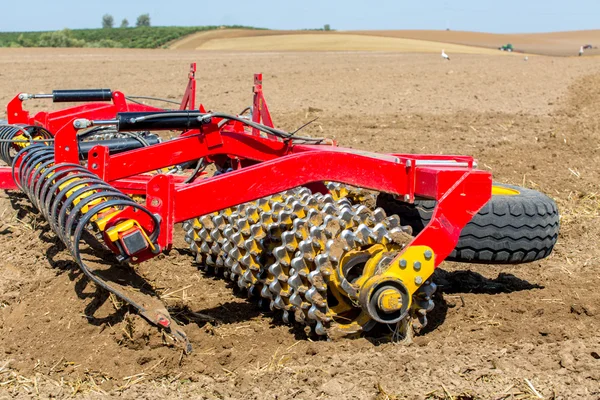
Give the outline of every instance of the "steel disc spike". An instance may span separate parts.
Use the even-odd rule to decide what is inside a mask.
[[[327,289],[327,285],[326,285],[320,272],[318,271],[313,271],[308,274],[308,280],[312,285],[314,289],[320,292],[325,292]]]
[[[274,214],[278,214],[279,213],[283,210],[285,209],[285,204],[281,202],[275,202],[271,204],[271,209]]]
[[[283,246],[278,246],[273,249],[272,253],[278,262],[284,262],[288,264],[289,264],[289,259],[287,249]]]
[[[231,236],[231,240],[232,244],[239,247],[240,246],[242,246],[244,240],[242,235],[240,232],[236,232]]]
[[[348,251],[355,247],[359,247],[356,245],[360,245],[360,239],[350,230],[346,230],[342,232],[341,237],[344,241],[344,250]]]
[[[200,245],[200,250],[201,252],[206,254],[210,253],[210,245],[206,242],[202,242],[201,247]]]
[[[219,229],[215,228],[210,231],[210,236],[212,240],[216,243],[220,242],[222,239],[221,231]]]
[[[330,203],[328,203],[323,206],[321,210],[322,213],[332,215],[336,212],[337,208],[334,204]]]
[[[262,226],[263,225],[265,229],[270,225],[274,223],[275,221],[273,212],[269,211],[261,214],[260,218],[260,222]]]
[[[241,276],[243,273],[244,272],[239,262],[237,261],[236,260],[231,268],[232,276]]]
[[[238,220],[237,225],[240,234],[245,235],[247,235],[246,236],[250,234],[250,222],[247,216]]]
[[[298,293],[294,293],[290,296],[289,301],[289,303],[298,308],[300,308],[302,305],[302,299]]]
[[[314,330],[316,334],[320,336],[324,336],[327,335],[327,331],[322,322],[320,321],[318,321],[316,325]]]
[[[271,293],[277,296],[280,296],[281,294],[281,285],[279,281],[277,279],[272,282],[268,286]]]
[[[282,234],[281,239],[283,249],[287,251],[292,252],[296,249],[298,245],[298,241],[296,237],[297,232],[291,231],[287,231]]]
[[[237,260],[230,256],[229,256],[225,258],[224,266],[227,268],[232,269],[235,264],[236,262],[237,264]]]
[[[232,250],[234,246],[230,241],[226,240],[225,240],[222,246],[222,249],[225,254],[228,255],[231,250]]]
[[[203,228],[198,231],[198,236],[204,241],[212,241],[212,239],[208,230],[204,228]]]
[[[288,285],[292,288],[296,290],[299,290],[303,283],[301,277],[297,274],[299,273],[294,273],[288,280]]]
[[[380,223],[386,220],[386,216],[387,218],[385,211],[381,208],[376,208],[373,212],[373,220],[374,218],[375,222]]]
[[[208,254],[207,254],[204,261],[205,265],[210,266],[214,266],[215,264],[215,263],[212,256]]]
[[[260,291],[260,295],[262,298],[269,299],[269,300],[273,298],[273,294],[270,290],[269,286],[265,285],[263,285]]]
[[[388,235],[388,231],[383,223],[379,223],[375,225],[371,231],[371,235],[370,236],[372,240],[376,243],[382,243],[385,239],[386,235]]]
[[[339,219],[344,222],[347,227],[352,221],[354,217],[354,215],[351,209],[349,208],[343,208],[340,213],[339,215]]]
[[[320,199],[319,199],[322,204],[327,205],[335,203],[335,201],[332,196],[331,194],[324,194],[326,195],[321,195]]]
[[[373,232],[368,226],[364,224],[360,224],[357,228],[355,232],[355,236],[359,239],[361,245],[372,244],[372,240],[371,236],[373,235]]]
[[[227,227],[223,229],[223,235],[228,239],[232,237],[236,232],[232,226],[227,226]]]
[[[336,202],[336,203],[339,208],[346,207],[351,207],[352,205],[352,203],[345,197],[341,198]]]
[[[257,203],[258,208],[259,208],[265,211],[270,210],[269,198],[262,198],[258,200]]]
[[[319,307],[326,307],[327,303],[323,297],[319,292],[316,287],[313,287],[306,291],[306,298],[309,302],[318,306]]]
[[[390,215],[392,216],[388,216],[386,220],[386,224],[389,229],[391,229],[402,226],[401,225],[401,222],[399,216],[397,215]]]

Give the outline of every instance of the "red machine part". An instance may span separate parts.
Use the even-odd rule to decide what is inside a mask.
[[[148,147],[110,156],[106,148],[98,146],[89,153],[88,169],[110,184],[129,194],[146,194],[146,207],[161,217],[161,229],[157,244],[163,249],[169,249],[172,243],[173,224],[299,186],[306,186],[325,181],[332,181],[393,194],[409,203],[419,196],[437,200],[438,206],[429,225],[414,240],[414,245],[427,244],[436,254],[436,267],[452,251],[463,228],[478,211],[491,197],[491,173],[473,169],[472,157],[454,156],[392,154],[379,154],[327,145],[302,145],[263,134],[254,128],[248,129],[242,123],[230,121],[219,127],[221,120],[216,118],[202,129],[183,132],[179,138]],[[114,91],[112,104],[92,103],[48,113],[39,113],[31,119],[17,96],[8,104],[9,122],[41,125],[55,133],[55,162],[78,163],[77,132],[73,125],[75,119],[108,119],[123,111],[150,111],[159,109],[127,103],[122,93]],[[179,177],[147,174],[163,168],[203,158],[211,159],[228,158],[237,162],[237,170],[215,177],[187,184]],[[273,123],[262,90],[262,74],[255,74],[252,121],[273,127]],[[195,106],[195,64],[191,64],[188,85],[180,107]],[[10,168],[0,168],[0,185],[6,189],[14,189],[9,180]],[[154,253],[137,256],[138,261],[152,257]],[[116,224],[117,220],[109,222],[108,226]],[[275,176],[280,179],[264,179]]]

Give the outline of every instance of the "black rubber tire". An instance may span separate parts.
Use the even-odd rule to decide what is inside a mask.
[[[559,226],[559,213],[555,202],[540,192],[516,186],[494,183],[494,185],[518,190],[519,195],[495,195],[474,217],[462,231],[457,246],[447,259],[451,261],[490,264],[515,264],[531,262],[549,256],[558,238]],[[429,223],[436,201],[428,200],[417,200],[414,205],[395,200],[390,195],[380,194],[378,200],[378,206],[383,207],[387,214],[398,214],[403,225],[410,225],[413,229],[413,235],[417,234]]]

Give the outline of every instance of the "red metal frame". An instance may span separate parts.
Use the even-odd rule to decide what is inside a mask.
[[[474,169],[473,157],[456,156],[393,154],[381,154],[338,147],[330,144],[310,145],[298,144],[262,133],[239,122],[228,122],[219,127],[220,119],[214,117],[212,122],[201,129],[183,132],[180,137],[155,145],[113,155],[105,147],[97,146],[88,154],[88,169],[127,194],[146,194],[146,207],[161,217],[160,235],[157,240],[161,249],[170,249],[172,242],[173,224],[299,186],[308,186],[325,181],[339,182],[396,195],[410,203],[417,197],[436,199],[437,205],[430,223],[413,241],[411,245],[428,245],[435,253],[435,266],[439,265],[455,247],[462,229],[490,198],[492,181],[490,172]],[[78,162],[77,130],[72,126],[75,119],[111,119],[120,111],[151,111],[152,107],[127,103],[122,93],[114,91],[112,104],[92,103],[29,117],[17,96],[8,106],[9,122],[42,125],[55,134],[55,162]],[[203,157],[219,163],[230,161],[235,171],[185,184],[185,178],[154,173],[162,168],[193,161]],[[255,74],[252,120],[272,127],[273,123],[262,90],[262,74]],[[196,65],[191,64],[188,85],[181,104],[182,108],[195,106],[195,79]],[[15,189],[9,168],[0,168],[0,188]],[[148,253],[138,257],[138,261],[153,257]],[[123,219],[120,214],[109,225]]]
[[[180,106],[180,110],[191,109],[189,110],[195,109],[196,93],[196,83],[195,74],[197,70],[197,66],[195,62],[190,65],[190,71],[188,77],[188,84],[184,93]]]
[[[252,117],[253,122],[262,123],[267,126],[274,127],[272,119],[266,102],[264,96],[262,88],[262,74],[255,74],[254,77],[253,96]],[[257,129],[253,128],[252,133],[255,137],[261,134]]]

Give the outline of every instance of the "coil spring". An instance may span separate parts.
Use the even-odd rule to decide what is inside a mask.
[[[112,293],[134,307],[141,315],[146,316],[146,309],[128,296],[97,276],[82,259],[80,248],[82,237],[86,227],[103,216],[128,207],[147,214],[153,220],[154,228],[149,238],[154,243],[159,234],[160,220],[147,209],[78,164],[62,163],[54,164],[54,147],[33,143],[16,154],[12,167],[12,175],[17,185],[29,198],[33,204],[47,219],[52,229],[66,246],[85,275],[99,286]]]
[[[52,139],[52,134],[42,127],[18,124],[9,125],[4,123],[0,127],[0,159],[10,166],[13,162],[13,159],[20,149],[25,147],[29,144],[22,140],[28,140],[30,141],[42,139]],[[17,142],[12,140],[20,140]]]

